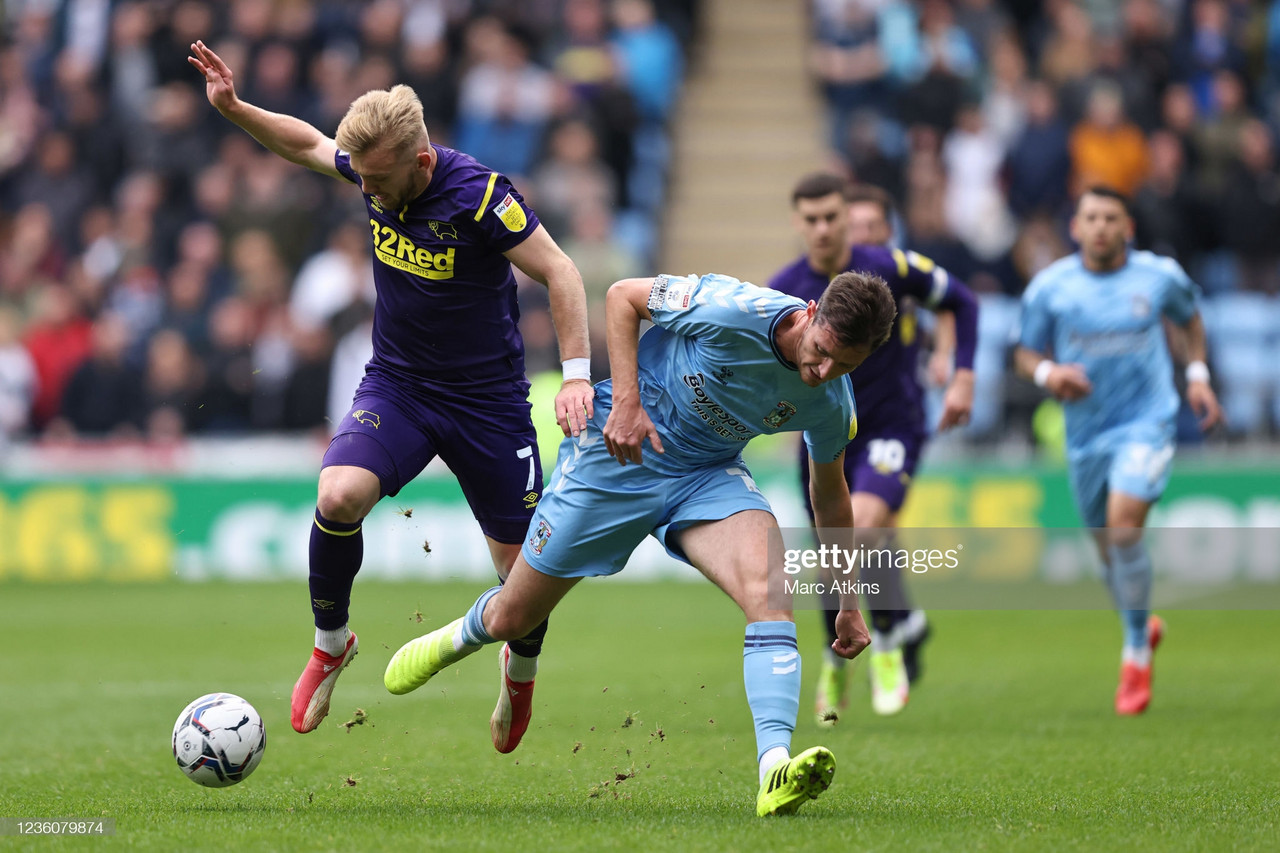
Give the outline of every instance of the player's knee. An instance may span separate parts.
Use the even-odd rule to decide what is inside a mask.
[[[318,491],[317,506],[320,513],[324,518],[337,522],[354,523],[361,520],[378,500],[379,490],[377,477],[370,474],[370,477],[322,476]]]
[[[769,599],[769,587],[766,575],[760,574],[743,580],[738,592],[738,602],[749,622],[762,621],[789,621],[791,611],[771,606]]]
[[[1141,542],[1144,530],[1140,525],[1121,523],[1109,525],[1107,533],[1107,541],[1109,545],[1125,548],[1133,547]]]

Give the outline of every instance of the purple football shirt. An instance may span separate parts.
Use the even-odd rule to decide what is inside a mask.
[[[510,262],[502,254],[524,241],[539,226],[539,220],[505,176],[488,169],[469,156],[439,145],[433,145],[439,159],[427,190],[399,211],[385,211],[371,195],[364,195],[372,235],[374,276],[377,294],[373,331],[373,364],[428,389],[480,391],[504,388],[524,378],[524,348],[517,324],[519,317],[515,281]],[[346,152],[339,151],[335,158],[336,169],[352,183],[360,183]]]
[[[919,341],[916,316],[909,297],[928,308],[945,308],[956,313],[957,337],[955,360],[957,368],[972,368],[976,336],[976,301],[965,286],[927,258],[911,252],[877,246],[859,245],[851,248],[846,270],[873,273],[886,281],[899,308],[890,339],[850,374],[857,402],[860,433],[900,424],[924,431],[923,390],[918,373]],[[804,256],[776,273],[768,287],[808,300],[819,301],[829,282],[826,275],[813,269]]]

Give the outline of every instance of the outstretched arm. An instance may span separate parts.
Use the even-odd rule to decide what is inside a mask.
[[[529,237],[505,253],[506,257],[529,277],[548,287],[552,320],[559,344],[561,360],[566,366],[565,378],[555,400],[556,417],[564,435],[578,436],[593,413],[594,390],[589,377],[590,346],[588,333],[586,296],[581,276],[573,262],[560,248],[541,224]]]
[[[294,117],[267,111],[239,99],[235,91],[232,72],[219,56],[200,40],[190,46],[192,54],[187,61],[205,77],[207,98],[220,113],[274,153],[290,161],[335,178],[342,178],[335,165],[336,143],[306,122]]]
[[[832,542],[824,540],[823,544],[836,545],[852,551],[854,518],[848,488],[843,469],[844,453],[833,462],[819,463],[810,458],[810,493],[817,529],[827,537],[836,537],[845,541]],[[845,658],[854,658],[870,644],[870,635],[860,611],[856,594],[843,592],[843,587],[840,596],[840,610],[836,622],[837,639],[832,643],[833,652]]]

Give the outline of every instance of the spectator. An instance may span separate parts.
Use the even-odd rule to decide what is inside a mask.
[[[657,19],[651,0],[613,0],[613,17],[616,29],[613,41],[621,76],[635,101],[641,121],[665,125],[674,106],[683,70],[683,56],[675,36],[665,24]]]
[[[15,205],[43,204],[49,210],[51,230],[56,234],[69,234],[74,232],[81,212],[93,201],[93,180],[87,169],[80,163],[75,144],[66,132],[54,131],[43,136],[37,145],[34,169],[27,172],[18,180],[14,200]]]
[[[1196,149],[1196,172],[1200,191],[1216,201],[1223,191],[1234,163],[1238,160],[1242,127],[1251,119],[1242,80],[1234,73],[1226,70],[1215,73],[1212,82],[1212,94],[1209,108],[1195,130],[1193,139]]]
[[[471,23],[467,35],[475,62],[462,78],[460,86],[456,146],[499,172],[512,176],[529,174],[545,127],[553,112],[556,86],[551,75],[531,62],[527,36],[515,32],[494,18],[484,18]]]
[[[1190,265],[1194,254],[1206,246],[1207,240],[1216,241],[1218,228],[1208,227],[1212,219],[1203,208],[1193,183],[1186,171],[1184,150],[1177,136],[1168,130],[1158,130],[1150,139],[1151,168],[1146,180],[1133,199],[1133,207],[1137,231],[1137,243],[1142,248],[1175,258],[1185,266]]]
[[[154,441],[174,441],[200,426],[202,398],[202,381],[201,370],[184,336],[175,329],[163,329],[152,336],[147,345],[144,384],[143,417],[147,437]]]
[[[1280,290],[1280,211],[1280,177],[1277,173],[1273,137],[1264,123],[1256,119],[1250,119],[1241,126],[1239,133],[1239,160],[1232,167],[1218,211],[1225,246],[1239,256],[1239,283],[1241,288],[1275,294]]]
[[[1062,87],[1083,79],[1096,68],[1095,50],[1092,23],[1084,10],[1071,0],[1059,0],[1047,6],[1051,24],[1051,29],[1039,53],[1039,75],[1056,87]],[[1068,121],[1074,121],[1078,116],[1068,116]]]
[[[67,262],[66,253],[59,241],[49,209],[43,202],[32,202],[18,210],[11,223],[7,251],[0,255],[0,296],[21,297],[41,282],[57,280],[65,273]]]
[[[205,359],[207,375],[205,398],[205,427],[212,432],[237,432],[249,429],[254,385],[252,350],[254,334],[253,311],[241,297],[231,296],[216,304],[208,319],[210,350]]]
[[[358,222],[348,222],[333,232],[325,249],[312,256],[303,264],[294,282],[289,304],[290,319],[295,327],[306,329],[328,326],[336,316],[358,301],[374,302],[375,294],[371,272],[367,257],[368,225]]]
[[[1179,40],[1174,53],[1175,74],[1188,85],[1202,111],[1211,111],[1214,98],[1214,78],[1218,71],[1225,70],[1239,73],[1245,70],[1245,55],[1233,38],[1230,10],[1224,0],[1192,0],[1191,5],[1191,26]]]
[[[848,135],[850,122],[855,115],[878,113],[887,103],[889,65],[883,53],[880,26],[873,5],[855,0],[834,0],[820,5],[815,15],[815,38],[809,52],[808,64],[811,72],[822,88],[828,111],[829,132],[834,147],[842,148]]]
[[[1145,177],[1148,167],[1148,156],[1145,139],[1140,129],[1125,117],[1120,91],[1113,84],[1099,83],[1089,95],[1084,120],[1072,131],[1069,142],[1072,162],[1072,194],[1077,195],[1090,185],[1106,185],[1126,195],[1132,195]]]
[[[50,428],[53,433],[61,435],[130,438],[138,434],[144,414],[143,379],[141,372],[127,361],[127,354],[132,342],[127,324],[120,317],[105,313],[93,324],[92,349],[89,357],[72,374],[63,391],[58,420]]]
[[[1067,127],[1058,114],[1057,98],[1052,86],[1042,80],[1029,84],[1027,92],[1027,124],[1011,149],[1007,158],[1008,192],[1010,206],[1016,215],[1023,217],[1036,213],[1056,213],[1064,209],[1067,201],[1067,176],[1071,170]]]
[[[37,393],[32,409],[32,424],[37,430],[42,429],[58,414],[66,385],[71,376],[88,357],[92,347],[93,325],[81,313],[80,308],[70,290],[65,285],[50,285],[41,288],[36,295],[35,316],[25,335],[24,343],[34,363],[37,376]]]
[[[281,425],[286,430],[324,430],[330,378],[330,358],[332,354],[332,339],[326,326],[296,327],[292,330],[290,347],[295,357],[283,387]]]
[[[907,66],[900,72],[908,82],[899,99],[899,116],[904,124],[925,124],[945,133],[951,129],[956,114],[955,105],[965,100],[981,69],[977,51],[962,28],[955,25],[952,10],[947,0],[924,0],[921,6],[917,47]]]
[[[0,452],[12,439],[25,433],[31,424],[32,405],[37,391],[37,375],[35,363],[19,338],[21,318],[15,310],[0,303]]]
[[[619,207],[628,205],[626,181],[634,160],[632,136],[637,122],[635,103],[620,78],[617,57],[610,41],[606,0],[566,0],[563,33],[549,52],[551,67],[568,86],[574,102],[574,112],[581,111],[595,133],[598,141],[599,155],[613,173],[615,202]]]
[[[985,124],[999,141],[1002,148],[1008,150],[1020,135],[1027,121],[1028,101],[1027,63],[1020,46],[1011,31],[1000,31],[992,37],[990,44],[990,77],[982,102]]]
[[[878,186],[895,198],[902,197],[904,189],[903,167],[901,161],[886,154],[881,142],[881,131],[885,124],[873,111],[861,110],[851,116],[848,124],[847,143],[843,153],[852,173],[851,177],[860,183]]]
[[[603,207],[611,210],[615,207],[615,186],[609,169],[599,157],[597,140],[590,126],[581,119],[570,119],[558,125],[550,134],[549,155],[532,175],[533,201],[540,217],[550,233],[557,235],[567,233],[576,211],[583,207]]]
[[[960,107],[955,128],[949,133],[943,147],[942,158],[948,175],[945,202],[947,221],[951,232],[957,236],[975,256],[984,261],[991,261],[1005,255],[1016,237],[1016,224],[1012,219],[997,180],[1004,158],[1004,151],[997,136],[986,127],[981,107],[975,104],[967,104]]]

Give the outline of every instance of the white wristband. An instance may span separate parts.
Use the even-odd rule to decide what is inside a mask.
[[[1055,362],[1049,359],[1043,359],[1036,367],[1033,374],[1033,380],[1035,385],[1042,388],[1046,387],[1049,376],[1052,371],[1056,366]]]
[[[585,357],[567,359],[562,363],[563,377],[563,381],[576,380],[580,379],[590,382],[590,359]]]
[[[1201,382],[1208,383],[1210,380],[1210,372],[1204,361],[1193,361],[1186,366],[1185,373],[1187,383],[1196,382]]]

